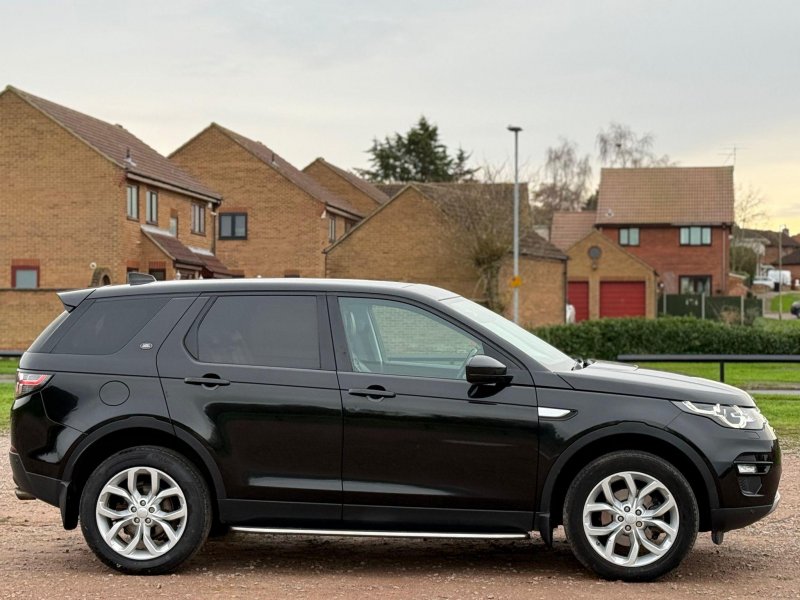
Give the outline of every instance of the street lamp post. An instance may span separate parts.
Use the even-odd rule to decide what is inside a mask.
[[[514,204],[513,208],[514,212],[513,221],[513,278],[512,282],[513,290],[513,319],[515,323],[519,323],[519,287],[520,283],[519,276],[519,188],[518,137],[522,127],[510,125],[506,128],[514,134]]]
[[[778,238],[779,244],[778,267],[779,265],[778,274],[778,292],[779,320],[782,320],[782,315],[783,311],[782,306],[782,282],[783,264],[782,260],[783,256],[782,240],[784,233],[789,231],[786,225],[782,225],[780,229]]]

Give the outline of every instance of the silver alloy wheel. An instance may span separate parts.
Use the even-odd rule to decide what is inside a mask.
[[[595,486],[586,499],[583,510],[583,527],[590,544],[599,555],[613,564],[629,567],[639,567],[651,564],[663,557],[675,542],[679,528],[679,511],[674,497],[665,485],[653,477],[644,473],[624,471],[608,476]]]
[[[139,466],[124,470],[112,477],[101,490],[96,507],[96,521],[101,535],[107,544],[120,555],[135,560],[149,560],[163,555],[176,545],[186,528],[188,509],[184,494],[175,481],[165,473],[152,467]]]

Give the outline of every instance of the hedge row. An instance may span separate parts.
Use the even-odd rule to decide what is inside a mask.
[[[691,317],[666,317],[657,319],[628,318],[585,321],[577,324],[542,327],[533,329],[534,333],[571,356],[587,358],[614,360],[619,354],[800,354],[800,330],[771,330],[753,327],[724,324],[716,321],[702,320]]]

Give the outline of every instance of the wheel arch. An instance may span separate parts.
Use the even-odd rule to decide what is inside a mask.
[[[695,494],[700,514],[700,531],[708,531],[711,526],[710,511],[719,506],[717,487],[709,467],[697,451],[680,438],[661,429],[644,424],[630,423],[599,429],[585,435],[568,447],[555,462],[548,473],[540,496],[541,500],[536,520],[536,527],[546,541],[552,539],[552,529],[561,523],[563,506],[567,488],[580,470],[599,456],[621,450],[636,450],[651,453],[670,462],[686,477]]]
[[[152,445],[165,447],[180,453],[196,466],[206,481],[211,492],[211,501],[214,512],[214,519],[218,518],[218,500],[226,497],[224,483],[220,472],[209,451],[189,434],[173,427],[171,423],[152,417],[132,417],[103,425],[84,438],[72,453],[66,464],[62,477],[63,483],[59,501],[64,529],[73,529],[77,526],[80,496],[84,486],[90,474],[100,463],[111,455],[124,449],[144,445]]]

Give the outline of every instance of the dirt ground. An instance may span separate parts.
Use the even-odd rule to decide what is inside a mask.
[[[778,511],[752,527],[727,534],[724,546],[713,546],[707,533],[700,536],[692,553],[676,571],[654,584],[630,584],[600,580],[582,568],[573,558],[560,531],[554,549],[548,550],[540,540],[504,542],[291,537],[236,534],[211,542],[177,574],[157,577],[135,577],[116,574],[102,565],[86,547],[79,531],[63,531],[57,509],[38,501],[22,502],[15,499],[7,458],[8,436],[0,436],[0,598],[192,598],[305,598],[310,599],[359,598],[484,599],[541,598],[595,598],[613,594],[634,597],[657,594],[667,598],[800,598],[800,454],[796,449],[784,454],[784,472],[781,485],[782,503]]]

